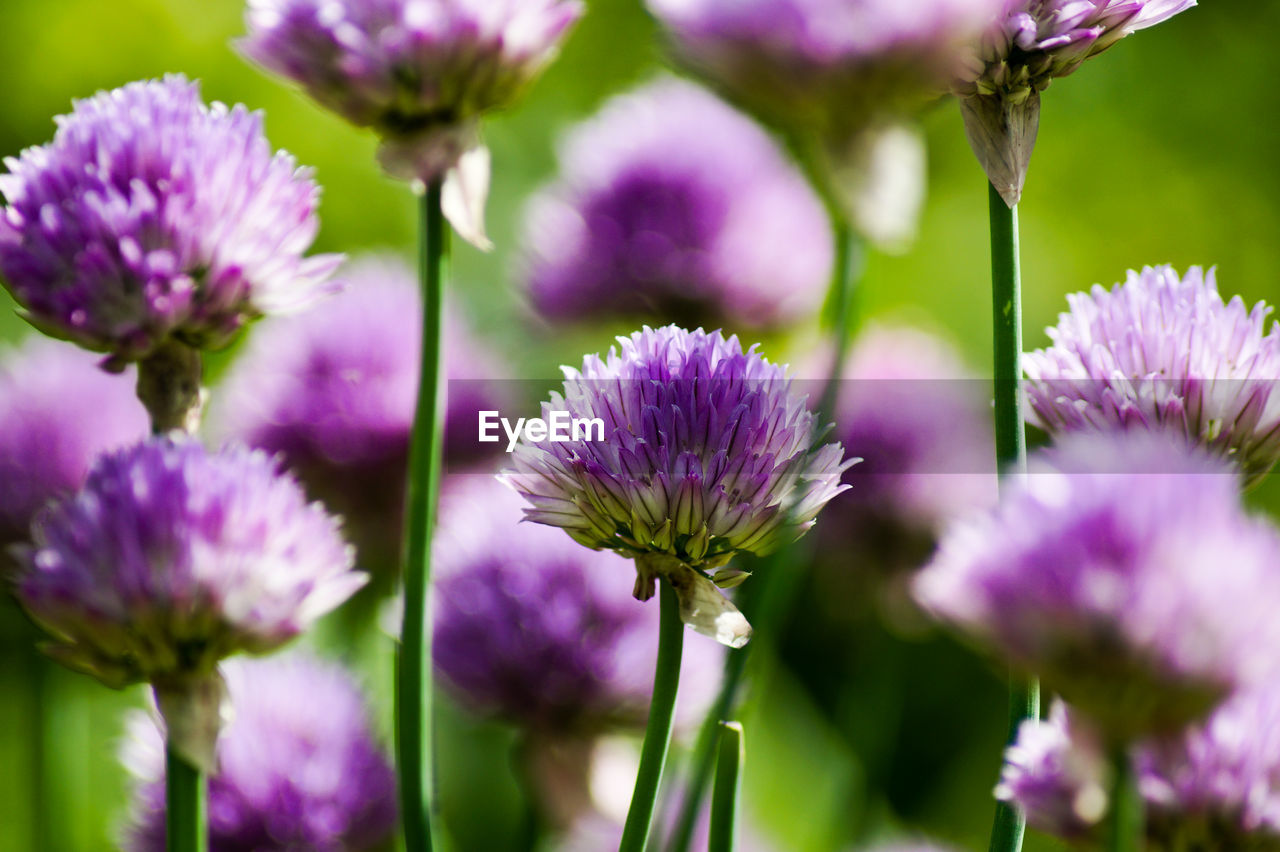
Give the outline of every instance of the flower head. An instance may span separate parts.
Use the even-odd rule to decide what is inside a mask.
[[[1196,0],[1005,0],[1004,9],[982,38],[964,72],[957,76],[956,90],[962,99],[962,109],[970,142],[992,182],[1011,207],[1019,200],[1038,125],[1040,93],[1056,78],[1071,74],[1087,59],[1102,52],[1127,35],[1162,22],[1196,5]]]
[[[951,77],[960,69],[966,44],[998,10],[1001,0],[926,0],[909,3],[887,0],[648,0],[648,6],[670,31],[679,56],[752,111],[776,126],[813,132],[833,141],[844,141],[878,118],[914,108],[945,90]]]
[[[20,602],[52,639],[50,652],[61,661],[115,686],[143,680],[159,684],[208,677],[221,658],[242,651],[258,653],[274,650],[349,597],[366,579],[351,570],[352,554],[339,535],[336,522],[317,504],[307,504],[297,483],[277,473],[276,462],[264,453],[233,447],[212,454],[193,441],[159,438],[98,458],[80,492],[51,504],[32,524],[34,545],[20,548],[16,590]]]
[[[306,849],[321,852],[373,852],[390,839],[396,825],[394,772],[373,734],[363,697],[350,676],[343,669],[299,653],[262,660],[232,660],[224,665],[233,716],[219,742],[217,768],[208,781],[209,847],[216,852],[255,852],[266,849]],[[136,712],[128,718],[129,735],[121,757],[136,780],[131,817],[124,845],[131,852],[162,852],[165,848],[164,749],[159,730],[146,713]]]
[[[1247,484],[1257,484],[1280,456],[1280,396],[1272,395],[1280,372],[1280,326],[1265,327],[1271,308],[1260,302],[1250,311],[1238,296],[1224,304],[1212,270],[1206,275],[1195,266],[1182,278],[1168,265],[1130,273],[1123,284],[1068,296],[1069,312],[1060,315],[1058,326],[1047,330],[1053,346],[1024,356],[1028,397],[1035,424],[1054,434],[1083,430],[1160,430],[1181,436],[1235,462]]]
[[[769,363],[752,348],[744,351],[736,337],[669,326],[623,336],[605,359],[588,355],[581,370],[566,368],[564,390],[543,404],[543,417],[550,423],[557,411],[571,420],[596,421],[603,434],[592,435],[589,427],[570,441],[524,442],[516,449],[508,481],[529,501],[528,520],[563,528],[572,538],[587,547],[612,550],[637,559],[636,597],[652,596],[656,574],[668,577],[682,597],[682,616],[696,629],[738,646],[745,643],[750,630],[700,572],[724,566],[738,552],[765,553],[804,534],[826,502],[842,490],[838,480],[848,464],[838,443],[814,447],[814,418],[803,397],[793,392],[784,368]]]
[[[348,533],[359,548],[362,566],[397,565],[408,453],[418,387],[421,329],[421,298],[411,272],[400,261],[367,258],[352,264],[341,276],[347,285],[343,292],[304,314],[263,323],[250,338],[246,352],[238,359],[219,394],[216,425],[220,434],[279,455],[307,488],[310,495],[344,517]],[[448,403],[444,426],[446,462],[454,470],[484,462],[492,445],[478,443],[477,412],[501,407],[492,364],[452,318],[443,324]]]
[[[821,203],[764,130],[705,91],[687,82],[663,80],[612,100],[598,116],[575,130],[562,151],[562,177],[531,202],[526,219],[530,296],[535,308],[550,319],[589,319],[610,316],[677,319],[691,325],[761,328],[802,319],[819,308],[831,270],[832,240]]]
[[[262,132],[262,117],[240,106],[204,105],[197,85],[178,75],[159,81],[138,82],[76,103],[72,114],[60,117],[53,141],[6,160],[0,188],[7,204],[0,212],[0,276],[31,322],[48,333],[109,354],[117,364],[143,358],[171,337],[196,348],[220,347],[251,318],[296,308],[325,290],[324,281],[338,263],[336,256],[302,257],[317,232],[317,187],[286,153],[273,154]]]
[[[844,446],[857,448],[864,461],[845,472],[844,481],[851,487],[833,500],[818,533],[825,546],[819,549],[844,572],[855,566],[873,566],[881,580],[920,567],[946,523],[968,511],[995,504],[996,474],[990,418],[977,383],[961,365],[960,355],[945,341],[920,329],[871,327],[860,336],[845,368],[835,407],[836,435]]]
[[[47,501],[79,490],[96,455],[141,440],[148,432],[147,417],[127,377],[108,374],[96,366],[95,357],[65,343],[34,336],[0,361],[0,547],[27,539],[33,517]]]
[[[583,9],[576,0],[255,0],[250,0],[247,15],[248,33],[239,46],[247,56],[269,70],[299,83],[312,98],[357,126],[373,128],[384,141],[382,160],[391,172],[427,180],[446,173],[464,152],[476,146],[480,115],[511,103],[553,57],[561,40]]]
[[[1175,736],[1139,743],[1131,752],[1139,774],[1139,789],[1145,802],[1147,847],[1156,850],[1193,849],[1280,849],[1280,691],[1272,683],[1234,695],[1204,721]],[[1030,824],[1053,835],[1079,840],[1098,839],[1107,807],[1107,766],[1101,746],[1063,702],[1056,702],[1048,720],[1024,722],[1015,744],[1008,749],[997,796],[1024,808]]]
[[[1124,740],[1152,732],[1168,732],[1201,717],[1236,687],[1270,676],[1274,670],[1280,578],[1273,569],[1280,554],[1280,538],[1271,527],[1243,513],[1231,469],[1222,462],[1150,434],[1080,435],[1038,458],[1024,484],[992,514],[960,525],[946,535],[936,558],[917,579],[915,593],[925,607],[993,649],[1019,667],[1041,675],[1049,686],[1094,720],[1108,739]]]
[[[583,549],[552,528],[524,522],[520,497],[491,477],[461,476],[446,485],[441,523],[435,540],[435,624],[434,657],[438,672],[468,706],[485,715],[500,717],[544,735],[590,735],[616,725],[642,726],[650,701],[658,620],[656,610],[634,600],[627,562],[616,554]],[[678,722],[696,723],[714,697],[723,657],[717,646],[701,642],[683,654]]]

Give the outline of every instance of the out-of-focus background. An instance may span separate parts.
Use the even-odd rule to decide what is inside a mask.
[[[1121,279],[1126,269],[1152,263],[1217,265],[1223,295],[1240,294],[1248,301],[1280,299],[1280,54],[1274,48],[1280,5],[1249,0],[1211,0],[1127,41],[1046,92],[1038,146],[1021,208],[1026,343],[1037,348],[1069,292]],[[985,848],[1004,725],[1004,688],[998,672],[943,636],[900,637],[866,618],[824,631],[808,622],[759,670],[748,728],[747,815],[780,849],[801,852],[850,848],[901,826],[927,833],[966,849]],[[315,169],[324,190],[318,250],[357,253],[375,249],[410,254],[414,236],[414,202],[401,185],[382,177],[374,161],[375,141],[246,62],[230,46],[243,30],[239,0],[0,0],[0,155],[46,141],[72,99],[138,79],[179,71],[203,81],[205,97],[265,110],[269,139]],[[558,60],[518,107],[486,123],[495,165],[487,222],[497,250],[483,255],[458,241],[452,291],[482,337],[526,378],[556,380],[556,366],[607,346],[614,329],[558,335],[530,323],[520,295],[519,225],[526,196],[554,173],[556,140],[611,95],[644,82],[662,67],[662,45],[638,0],[588,0],[588,11]],[[115,760],[123,711],[145,702],[142,688],[115,693],[82,676],[38,664],[34,650],[5,638],[0,650],[0,852],[33,850],[32,814],[52,814],[43,845],[56,852],[112,848],[125,802],[124,777]],[[869,255],[861,298],[864,315],[912,321],[948,336],[976,369],[986,370],[989,342],[986,192],[981,171],[966,145],[956,104],[943,101],[923,118],[929,145],[929,193],[917,242],[902,256]],[[446,811],[464,849],[505,849],[520,830],[516,786],[510,768],[511,734],[498,725],[476,723],[446,705],[441,759]],[[30,332],[0,293],[0,341],[11,342]],[[25,683],[43,676],[50,699],[43,713],[33,713]],[[1269,508],[1280,507],[1280,488],[1265,483],[1252,498]],[[384,695],[389,671],[366,674],[371,693]],[[1053,841],[1032,835],[1028,849],[1059,849]],[[214,357],[215,378],[235,350]],[[37,808],[33,800],[43,788],[53,796]]]

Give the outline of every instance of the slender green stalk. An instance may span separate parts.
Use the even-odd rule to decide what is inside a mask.
[[[423,296],[423,315],[421,372],[409,460],[404,573],[404,616],[398,656],[396,691],[396,741],[400,802],[407,852],[421,852],[432,849],[432,824],[435,813],[434,762],[432,712],[431,634],[426,596],[430,579],[431,535],[435,520],[442,459],[441,315],[448,256],[448,235],[441,207],[441,181],[430,182],[421,200],[421,228],[419,236],[419,273]]]
[[[208,836],[206,814],[206,782],[202,773],[182,758],[171,748],[166,748],[166,852],[206,852],[208,845]]]
[[[842,215],[832,215],[831,219],[835,240],[835,264],[828,300],[832,316],[831,323],[832,361],[817,410],[820,414],[820,427],[824,427],[834,418],[834,407],[856,324],[855,295],[860,255],[851,226]]]
[[[1020,271],[1017,210],[1006,205],[996,189],[989,184],[990,235],[992,285],[994,412],[997,463],[1006,477],[1020,478],[1026,471],[1025,431],[1021,399],[1021,318]],[[1008,803],[998,802],[989,847],[990,852],[1019,852],[1025,831],[1025,814]],[[1011,675],[1009,691],[1009,718],[1008,739],[1012,743],[1022,720],[1039,716],[1039,686],[1037,680]]]
[[[1138,787],[1138,781],[1128,749],[1118,745],[1111,750],[1111,760],[1113,776],[1108,825],[1108,844],[1106,848],[1111,852],[1140,852],[1144,847],[1144,806]]]
[[[684,626],[679,616],[679,604],[675,591],[664,577],[660,582],[660,620],[658,649],[653,691],[635,786],[620,845],[619,852],[642,852],[646,846],[657,795],[670,742],[672,721],[681,665]]]
[[[831,321],[832,362],[818,404],[817,428],[825,428],[833,419],[836,399],[856,323],[856,285],[860,276],[861,256],[856,236],[825,184],[826,177],[803,146],[792,140],[792,151],[825,202],[835,239],[835,262],[827,299]],[[721,688],[701,726],[690,758],[685,790],[667,848],[668,852],[688,852],[704,795],[711,778],[720,723],[733,715],[747,660],[753,644],[727,653]],[[746,610],[745,596],[760,601],[759,611],[749,613],[757,642],[771,640],[801,585],[801,567],[809,561],[797,558],[808,545],[804,542],[789,546],[774,556],[767,569],[741,588],[738,597],[739,606]]]
[[[737,814],[741,791],[741,770],[745,757],[745,743],[741,724],[737,722],[725,722],[720,725],[718,757],[709,831],[708,852],[733,852],[736,846],[737,834]]]

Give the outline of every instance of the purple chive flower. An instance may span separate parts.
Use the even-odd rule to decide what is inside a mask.
[[[33,325],[50,334],[108,354],[116,364],[146,357],[170,338],[194,348],[219,348],[249,319],[298,307],[325,290],[324,281],[337,264],[337,256],[302,257],[316,234],[318,188],[288,154],[272,152],[262,132],[262,117],[240,106],[204,105],[198,85],[176,75],[159,81],[138,82],[75,103],[72,114],[60,117],[53,141],[4,161],[9,173],[0,176],[0,191],[8,205],[0,210],[0,276]]]
[[[663,317],[690,326],[753,328],[771,327],[803,319],[817,310],[825,292],[832,261],[832,238],[821,203],[769,136],[751,121],[695,85],[675,80],[662,80],[611,101],[598,116],[576,129],[561,152],[562,176],[530,202],[525,220],[529,288],[533,307],[550,320]]]
[[[280,456],[305,484],[310,495],[344,517],[348,533],[359,548],[362,565],[372,568],[397,565],[407,463],[420,366],[421,298],[412,274],[402,263],[388,259],[366,259],[352,264],[341,276],[348,286],[343,292],[303,315],[264,322],[255,332],[220,390],[216,415],[219,433]],[[502,395],[492,380],[497,371],[456,322],[446,322],[444,340],[448,403],[444,426],[446,462],[454,469],[484,464],[497,445],[478,443],[478,411],[499,409]]]
[[[1280,456],[1280,397],[1272,394],[1280,374],[1280,327],[1266,325],[1271,308],[1260,302],[1250,311],[1238,296],[1224,304],[1212,270],[1206,275],[1195,266],[1182,278],[1168,265],[1129,273],[1126,281],[1109,291],[1097,285],[1090,292],[1068,296],[1069,312],[1060,315],[1058,326],[1047,330],[1053,346],[1027,354],[1023,359],[1033,423],[1052,433],[1119,429],[1168,431],[1235,461],[1247,486],[1259,483]]]
[[[1143,742],[1134,747],[1132,757],[1138,769],[1140,790],[1146,805],[1147,847],[1158,850],[1189,849],[1270,849],[1280,847],[1280,689],[1271,684],[1234,695],[1206,720],[1173,737]],[[1107,765],[1100,744],[1061,702],[1056,703],[1047,722],[1025,721],[1013,746],[1008,750],[997,797],[1022,806],[1030,824],[1046,832],[1074,840],[1098,839],[1107,806]]]
[[[95,357],[65,343],[34,336],[0,360],[0,552],[6,545],[27,539],[32,519],[38,510],[52,498],[78,491],[96,455],[141,440],[148,432],[147,414],[136,398],[131,380],[127,377],[108,374],[97,367]]]
[[[591,548],[612,550],[637,560],[636,598],[652,597],[657,575],[667,576],[681,597],[681,615],[691,627],[736,647],[746,643],[750,628],[702,572],[722,567],[741,552],[765,553],[804,534],[824,504],[841,491],[840,476],[848,466],[839,443],[814,447],[815,422],[803,396],[793,392],[784,368],[769,363],[752,348],[744,351],[736,337],[669,326],[624,336],[605,358],[588,355],[581,370],[565,368],[564,390],[542,405],[543,418],[551,422],[556,411],[587,426],[575,440],[536,442],[527,436],[515,450],[508,480],[528,501],[527,519],[562,528],[577,542]]]
[[[316,504],[308,505],[295,481],[278,473],[276,462],[264,453],[233,447],[212,454],[193,441],[157,438],[99,458],[79,493],[56,502],[38,516],[32,527],[33,545],[18,549],[17,597],[34,620],[52,636],[50,654],[114,687],[141,680],[161,685],[209,676],[221,658],[240,651],[263,653],[279,647],[350,596],[367,578],[351,570],[352,554],[339,535],[336,522]]]
[[[1203,716],[1233,689],[1273,675],[1279,638],[1274,614],[1280,603],[1280,537],[1270,526],[1243,513],[1231,468],[1221,461],[1150,434],[1078,435],[1036,460],[1024,485],[992,514],[958,526],[944,538],[939,553],[914,584],[917,599],[940,618],[963,630],[1019,667],[1043,676],[1047,685],[1094,720],[1108,739],[1123,740],[1154,732],[1169,732]]]
[[[479,119],[484,112],[510,104],[554,56],[567,31],[583,11],[576,0],[250,0],[246,20],[249,34],[239,43],[244,54],[265,68],[300,84],[312,98],[357,126],[373,128],[384,141],[380,157],[391,173],[427,180],[446,173],[465,152],[477,146]]]
[[[1055,78],[1071,74],[1087,59],[1102,52],[1127,35],[1162,22],[1196,5],[1196,0],[1005,0],[1004,8],[977,45],[965,71],[957,77],[955,88],[959,95],[969,140],[988,177],[1011,207],[1019,201],[1038,126],[1041,93]]]
[[[523,521],[522,498],[491,477],[464,476],[447,483],[442,517],[435,540],[434,657],[438,672],[463,702],[480,714],[502,718],[543,736],[594,735],[614,726],[643,727],[650,701],[658,624],[657,611],[634,600],[627,562],[618,554],[585,550],[554,529]],[[683,656],[677,723],[696,725],[715,695],[724,656],[718,646],[700,642]]]
[[[856,447],[863,461],[843,474],[849,489],[833,500],[818,531],[822,544],[819,549],[835,573],[860,572],[889,585],[885,588],[897,594],[904,574],[918,568],[927,558],[944,526],[958,516],[996,503],[996,473],[991,422],[984,389],[963,367],[959,354],[943,340],[919,329],[874,327],[863,332],[847,362],[837,398],[835,434],[844,446]]]
[[[207,783],[210,852],[262,852],[266,850],[305,849],[317,852],[374,852],[389,841],[396,825],[395,774],[374,735],[364,700],[353,678],[341,668],[303,654],[291,654],[264,660],[233,659],[224,665],[232,714],[217,746],[217,768]],[[131,817],[123,843],[128,852],[162,852],[165,848],[164,750],[157,726],[147,714],[138,711],[128,717],[128,737],[121,756],[135,780]]]
[[[811,132],[839,144],[879,119],[917,108],[927,99],[941,93],[962,66],[966,44],[999,9],[1001,0],[926,0],[910,3],[886,0],[647,0],[647,5],[670,31],[678,56],[752,111],[777,126]]]

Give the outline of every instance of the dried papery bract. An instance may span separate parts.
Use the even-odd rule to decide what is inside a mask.
[[[1041,94],[1055,78],[1073,73],[1085,60],[1105,50],[1125,36],[1164,21],[1196,5],[1195,0],[1004,0],[1004,8],[975,45],[964,70],[955,81],[970,144],[992,184],[1011,208],[1020,200],[1039,125]]]

